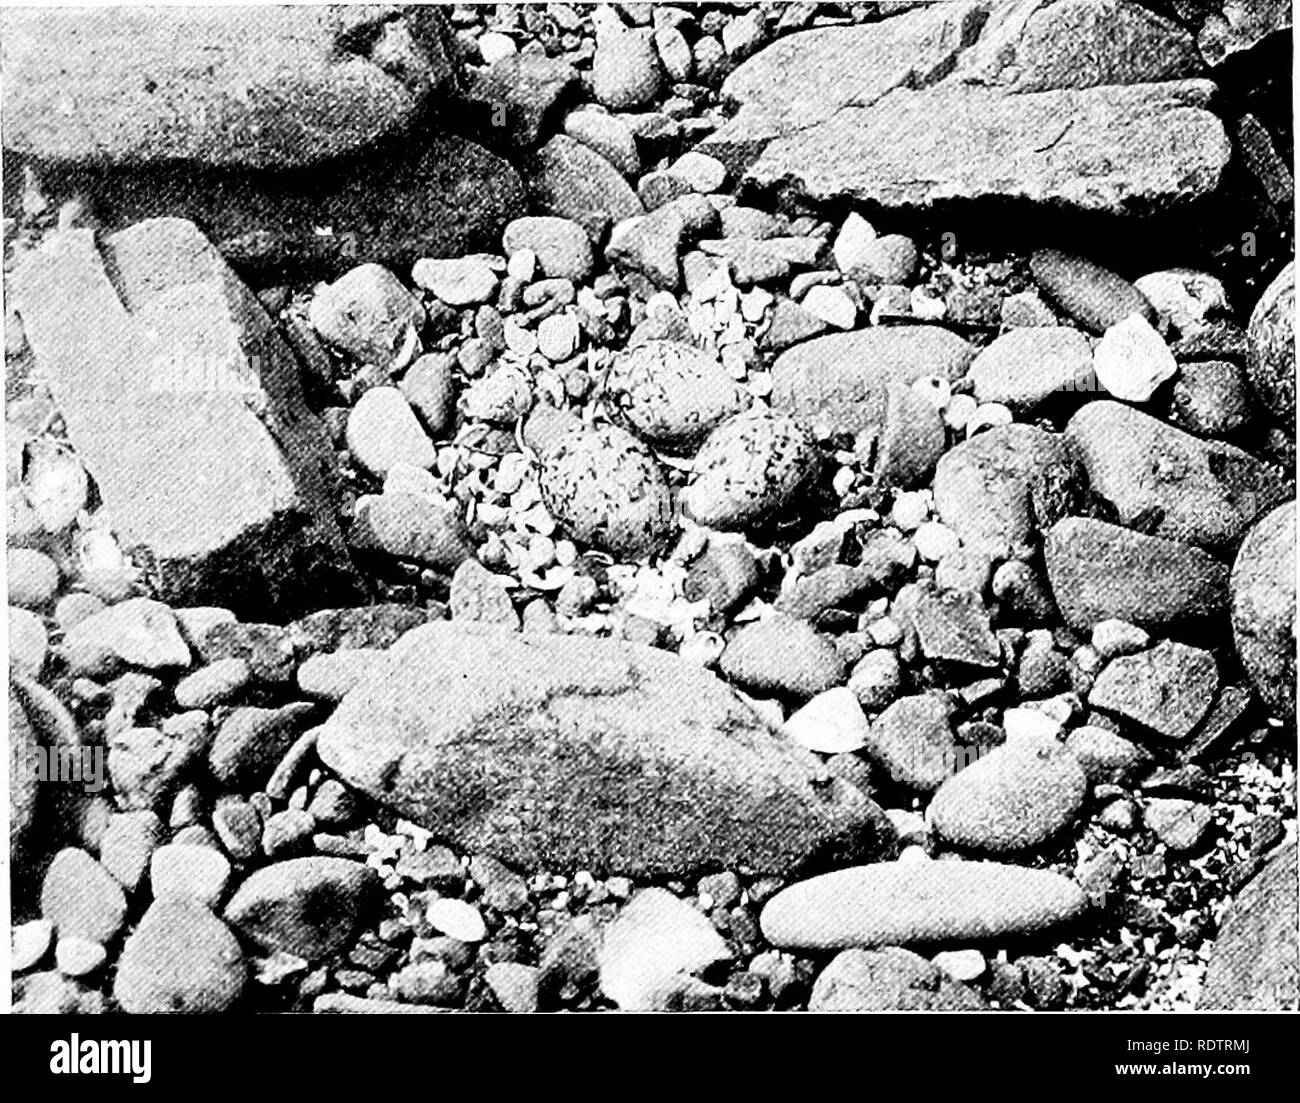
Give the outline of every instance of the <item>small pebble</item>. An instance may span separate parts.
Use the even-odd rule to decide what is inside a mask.
[[[461,942],[473,944],[483,941],[487,934],[486,925],[478,909],[466,902],[447,897],[441,897],[429,903],[425,916],[430,925],[442,933]]]
[[[12,972],[17,973],[26,971],[38,964],[48,951],[53,938],[53,925],[48,919],[35,919],[13,927],[11,933],[11,954],[10,967]]]
[[[108,954],[102,943],[75,936],[59,938],[55,948],[55,958],[57,967],[62,974],[69,977],[81,977],[89,975],[103,965]]]
[[[839,329],[852,329],[856,321],[857,308],[852,299],[840,288],[823,285],[811,287],[804,296],[801,304],[804,309],[816,317]]]

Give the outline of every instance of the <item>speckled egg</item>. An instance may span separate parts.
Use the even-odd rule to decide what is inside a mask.
[[[616,356],[605,381],[606,398],[612,412],[635,434],[663,448],[681,451],[694,448],[722,421],[746,408],[750,396],[735,383],[716,359],[688,344],[670,340],[651,340]]]
[[[785,509],[816,479],[821,458],[810,436],[794,419],[755,408],[725,421],[709,435],[695,459],[695,477],[682,494],[683,511],[699,523],[722,529],[742,529]]]
[[[624,430],[612,425],[596,429],[567,432],[550,442],[540,456],[540,489],[546,508],[573,539],[601,548],[622,559],[644,557],[662,549],[675,530],[671,491],[655,459],[641,442]]]

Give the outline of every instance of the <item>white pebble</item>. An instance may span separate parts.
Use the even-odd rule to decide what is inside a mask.
[[[36,919],[13,927],[11,931],[11,971],[16,973],[25,971],[35,966],[48,951],[53,935],[53,925],[46,919]]]
[[[1050,739],[1055,740],[1062,726],[1053,718],[1038,709],[1017,707],[1005,710],[1002,725],[1009,743],[1038,739]]]
[[[561,567],[570,567],[576,562],[577,556],[576,546],[569,539],[561,539],[555,542],[554,551],[555,562]]]
[[[823,754],[853,753],[865,746],[869,732],[869,724],[861,706],[852,690],[843,685],[823,692],[815,696],[789,718],[783,727],[784,734],[808,749]]]
[[[947,407],[952,397],[950,381],[940,376],[926,376],[915,380],[912,384],[913,391],[930,403],[936,410],[941,411]]]
[[[912,314],[916,317],[923,320],[934,321],[941,319],[945,316],[947,308],[943,299],[934,297],[920,287],[912,288],[910,296],[910,305]]]
[[[445,935],[465,943],[477,943],[483,941],[487,933],[486,925],[478,909],[468,903],[453,898],[441,897],[429,903],[426,913],[426,918],[430,925]]]
[[[687,637],[679,649],[679,657],[702,667],[712,667],[718,660],[724,647],[724,640],[715,632],[699,632]]]
[[[755,287],[743,294],[740,300],[741,314],[745,321],[752,323],[757,323],[761,321],[767,308],[771,305],[773,298],[771,293],[760,287]]]
[[[884,811],[893,825],[901,842],[905,844],[923,844],[928,834],[928,827],[923,817],[917,813],[906,809],[891,808]]]
[[[1092,645],[1103,659],[1107,659],[1144,650],[1150,643],[1150,635],[1143,629],[1126,621],[1111,618],[1101,621],[1093,626],[1091,638]]]
[[[930,511],[930,494],[925,491],[904,491],[897,494],[891,512],[891,520],[902,532],[913,532],[926,521]]]
[[[978,401],[970,394],[959,394],[952,397],[943,412],[943,417],[948,426],[956,431],[960,431],[967,427],[971,419],[977,411]]]
[[[933,964],[957,981],[970,982],[978,980],[986,970],[987,964],[982,953],[976,949],[946,951],[936,954],[932,960]]]
[[[84,977],[98,969],[106,959],[106,950],[102,944],[80,937],[68,936],[59,938],[55,950],[56,965],[61,973],[69,977]]]
[[[724,184],[727,173],[724,164],[714,157],[695,151],[690,151],[680,156],[669,168],[669,173],[687,182],[695,192],[706,194],[715,192]]]
[[[507,275],[514,279],[524,283],[531,282],[536,274],[538,259],[536,254],[532,249],[522,248],[510,255],[507,265]]]
[[[490,65],[517,52],[516,43],[508,36],[499,32],[489,31],[482,34],[478,40],[479,51],[485,64]]]
[[[841,329],[851,329],[856,321],[857,309],[853,301],[841,288],[824,285],[818,285],[809,289],[801,302],[804,309],[831,325]]]
[[[913,542],[920,556],[930,562],[937,562],[959,549],[960,541],[955,532],[940,522],[927,521],[917,527],[913,536]]]
[[[512,319],[507,319],[504,324],[504,338],[508,349],[517,355],[523,357],[529,356],[538,349],[538,340],[536,334],[524,328]]]
[[[966,427],[967,436],[973,436],[982,429],[992,428],[1013,423],[1013,418],[1011,412],[1005,405],[996,402],[980,403],[968,421]]]
[[[216,907],[224,891],[231,872],[231,863],[214,847],[198,844],[168,844],[154,851],[150,864],[150,881],[154,898],[161,900],[190,900],[212,908]]]
[[[1141,403],[1148,401],[1160,385],[1177,374],[1177,364],[1165,341],[1143,316],[1136,313],[1106,330],[1094,352],[1094,368],[1099,383],[1112,396],[1123,401]]]
[[[571,357],[576,352],[579,336],[579,328],[576,318],[571,313],[565,312],[545,318],[539,325],[537,338],[539,351],[553,362],[561,362]]]
[[[863,217],[855,212],[848,215],[837,234],[832,252],[839,271],[848,274],[865,263],[870,247],[877,237],[876,231]]]
[[[885,616],[871,623],[866,631],[876,645],[883,647],[895,647],[903,640],[903,633],[900,625],[892,618]]]

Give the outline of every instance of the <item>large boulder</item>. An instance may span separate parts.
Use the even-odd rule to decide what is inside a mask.
[[[886,836],[878,809],[853,787],[824,771],[812,755],[774,732],[718,678],[665,652],[629,643],[560,636],[522,636],[482,625],[434,623],[411,631],[391,649],[389,666],[352,690],[317,734],[322,761],[352,784],[416,822],[472,851],[487,852],[518,868],[587,869],[647,876],[678,876],[700,868],[742,865],[769,873],[788,873],[815,858],[879,852]]]
[[[245,609],[287,608],[332,592],[354,599],[360,588],[335,523],[325,473],[333,469],[333,455],[323,428],[301,399],[298,363],[260,305],[191,222],[157,219],[96,242],[91,230],[73,230],[52,235],[14,274],[13,291],[31,347],[67,426],[68,436],[94,478],[120,541],[152,561],[160,597],[185,603],[237,604]]]
[[[1154,535],[1219,551],[1235,549],[1250,522],[1288,496],[1288,487],[1281,471],[1226,443],[1193,436],[1122,403],[1105,400],[1088,403],[1073,416],[1064,430],[1088,474],[1092,494],[1112,506],[1119,523]]]
[[[1233,634],[1237,652],[1258,693],[1272,711],[1288,720],[1295,717],[1296,689],[1296,505],[1292,501],[1268,514],[1250,531],[1242,545],[1233,568],[1231,580]]]
[[[744,177],[749,184],[762,188],[779,186],[793,196],[815,202],[853,202],[921,212],[951,201],[1002,199],[1025,201],[1087,213],[1114,215],[1134,214],[1202,198],[1216,191],[1232,153],[1221,121],[1207,108],[1216,87],[1206,80],[1183,81],[1037,92],[1008,96],[996,91],[950,86],[915,91],[901,88],[869,107],[847,106],[825,121],[771,141]]]
[[[2,65],[6,75],[5,148],[46,161],[111,164],[178,162],[263,169],[310,165],[364,148],[380,138],[409,129],[436,98],[455,90],[459,80],[441,15],[433,9],[402,10],[395,7],[314,5],[102,10],[11,8],[4,14]]]
[[[1260,1011],[1295,1010],[1300,999],[1300,952],[1297,948],[1297,849],[1294,841],[1274,854],[1266,863],[1262,872],[1246,886],[1230,907],[1211,952],[1204,988],[1197,1005],[1199,1010]]]

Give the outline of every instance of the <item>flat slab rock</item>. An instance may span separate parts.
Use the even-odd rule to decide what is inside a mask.
[[[963,47],[972,44],[990,6],[990,0],[963,0],[931,6],[865,25],[816,28],[783,37],[731,72],[721,89],[726,98],[741,103],[741,112],[703,146],[726,161],[731,147],[746,147],[824,121],[847,104],[865,105],[876,102],[895,88],[916,86],[931,79],[951,63]]]
[[[951,941],[960,943],[1045,930],[1079,917],[1087,906],[1084,894],[1073,882],[1053,872],[994,863],[947,861],[887,862],[841,870],[800,882],[776,894],[764,908],[759,921],[767,941],[784,949],[834,950],[855,947],[903,946]]]
[[[847,106],[825,121],[771,141],[746,174],[746,183],[762,188],[780,186],[807,200],[869,202],[891,208],[926,210],[946,201],[1007,198],[1107,214],[1136,213],[1208,195],[1217,189],[1232,151],[1221,121],[1206,108],[1216,86],[1206,80],[1045,91],[1014,95],[970,88],[899,89],[868,107]]]
[[[322,592],[354,599],[359,586],[333,517],[324,474],[334,462],[323,428],[301,399],[298,364],[263,309],[192,222],[164,218],[139,224],[96,244],[92,230],[74,230],[53,235],[14,273],[13,290],[30,345],[67,425],[69,437],[92,474],[124,548],[144,548],[154,563],[161,597],[179,603],[226,605],[236,599],[243,610],[291,607],[309,589],[316,605]]]
[[[635,875],[680,875],[709,865],[787,874],[816,858],[852,861],[851,854],[880,853],[890,834],[877,807],[859,792],[821,768],[813,755],[776,734],[718,678],[667,653],[634,644],[556,636],[523,636],[487,626],[436,622],[409,633],[391,649],[389,667],[352,690],[317,733],[320,758],[344,779],[428,829],[472,851],[487,852],[518,868],[578,868]]]
[[[382,263],[404,272],[423,257],[454,257],[499,248],[502,228],[525,209],[524,181],[509,163],[478,144],[455,135],[433,134],[415,146],[400,136],[304,172],[250,172],[237,168],[181,164],[79,168],[49,180],[52,202],[77,194],[86,198],[106,227],[116,229],[161,216],[187,218],[202,227],[227,261],[242,274],[261,279],[284,275],[336,276],[364,263]]]
[[[1262,872],[1243,889],[1229,910],[1212,951],[1198,1010],[1260,1011],[1294,1010],[1300,1000],[1300,951],[1297,946],[1297,850],[1294,842],[1275,853],[1267,862]]]
[[[455,87],[456,71],[443,47],[440,17],[401,15],[395,8],[328,6],[188,8],[83,11],[16,9],[5,12],[3,66],[7,76],[5,148],[49,160],[112,163],[174,160],[259,167],[301,166],[336,156],[411,125],[433,94]]]

